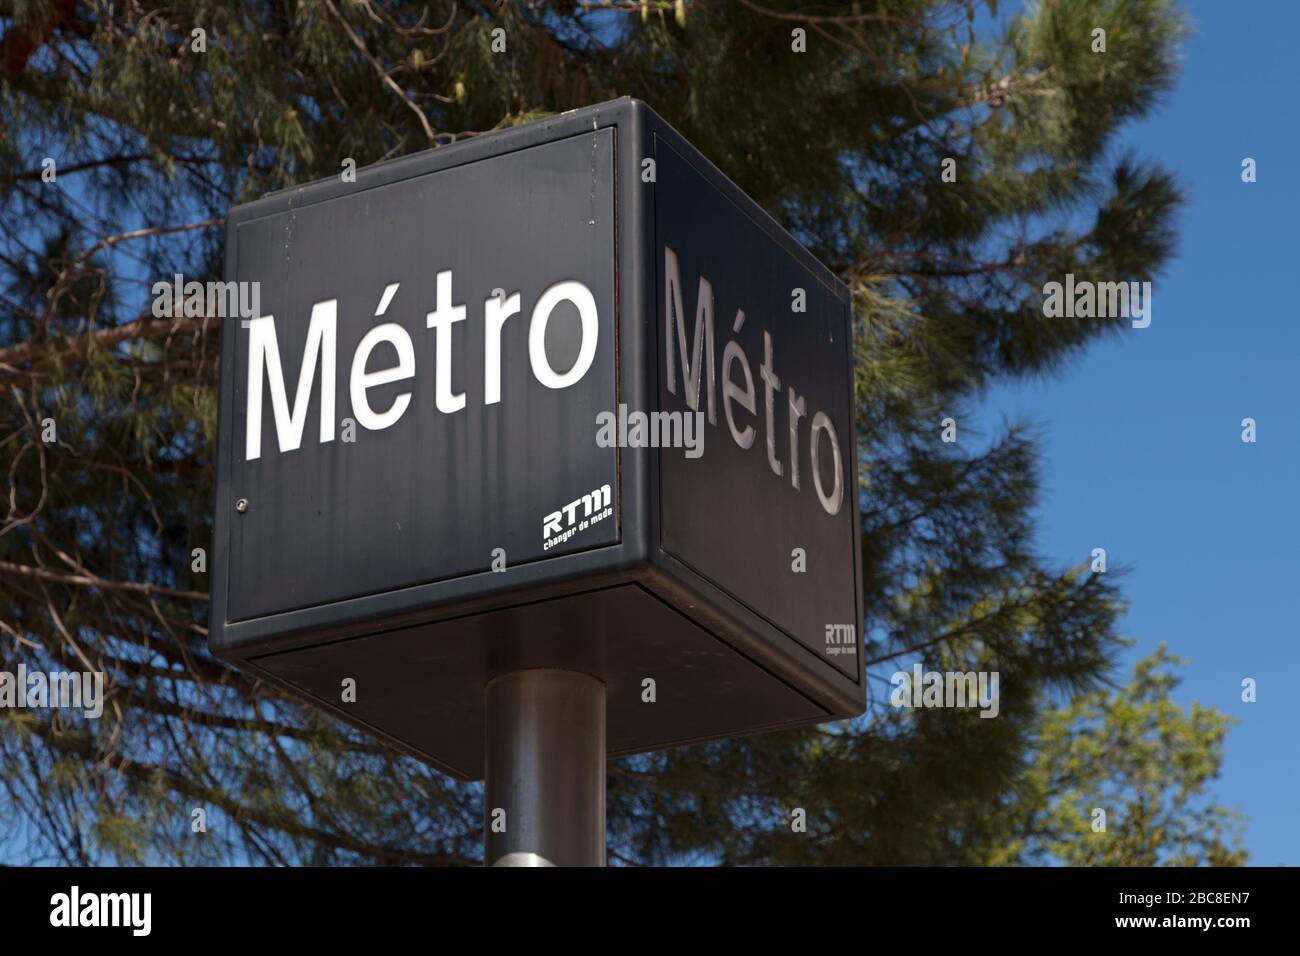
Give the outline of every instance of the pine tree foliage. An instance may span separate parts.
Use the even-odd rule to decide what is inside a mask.
[[[1043,318],[1041,285],[1055,276],[1151,279],[1172,253],[1180,190],[1167,170],[1118,149],[1123,123],[1148,115],[1175,80],[1183,20],[1168,0],[1042,0],[1016,15],[944,0],[670,2],[279,0],[226,4],[185,0],[0,0],[0,667],[105,670],[110,690],[102,719],[11,709],[0,713],[0,846],[8,858],[76,862],[469,864],[479,859],[480,795],[220,664],[206,651],[206,581],[194,549],[210,550],[217,345],[215,318],[153,316],[151,284],[173,277],[220,279],[224,211],[270,190],[338,174],[348,158],[363,166],[627,93],[647,100],[852,286],[855,302],[867,665],[874,699],[861,720],[634,757],[610,767],[610,849],[612,861],[759,863],[1117,862],[1131,859],[1236,860],[1218,808],[1137,849],[1091,849],[1067,809],[1087,804],[1088,777],[1059,780],[1042,761],[1079,758],[1084,723],[1105,711],[1123,604],[1113,575],[1054,567],[1032,551],[1039,464],[1034,432],[1019,422],[983,439],[964,423],[991,383],[1056,373],[1097,339],[1124,332],[1122,320]],[[1120,735],[1115,758],[1152,809],[1171,786],[1193,794],[1213,776],[1222,739],[1212,714],[1169,711],[1168,687],[1149,675],[1133,703],[1202,729],[1152,748]],[[897,710],[887,705],[888,675],[918,659],[931,668],[1000,671],[1001,715]],[[1054,839],[1012,826],[1047,807]],[[1161,776],[1169,759],[1195,761],[1205,772]],[[806,808],[808,833],[789,832],[793,807]],[[945,417],[960,424],[956,444],[939,440]],[[192,831],[193,809],[207,810],[207,832]],[[1106,30],[1106,53],[1091,50],[1097,27]],[[57,424],[57,443],[41,440],[45,420]]]

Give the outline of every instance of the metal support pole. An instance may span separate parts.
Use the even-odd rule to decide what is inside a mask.
[[[606,732],[604,683],[588,674],[553,669],[531,669],[502,674],[486,686],[485,863],[495,866],[605,866],[605,780]]]

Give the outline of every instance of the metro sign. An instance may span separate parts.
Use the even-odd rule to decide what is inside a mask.
[[[332,180],[281,192],[230,211],[227,228],[227,280],[259,283],[262,315],[223,326],[218,478],[210,639],[214,652],[457,776],[483,775],[483,688],[497,674],[540,666],[582,671],[606,682],[607,742],[613,755],[848,716],[863,710],[859,541],[849,296],[841,283],[644,104],[627,98],[367,168],[351,184]],[[683,428],[702,443],[693,452],[679,447]],[[642,699],[647,679],[655,682],[654,704]],[[355,682],[355,699],[343,700],[343,681]]]
[[[264,371],[269,383],[280,452],[296,449],[301,443],[307,402],[315,379],[317,357],[322,359],[320,394],[320,442],[334,441],[334,418],[337,375],[333,366],[337,340],[337,299],[313,303],[304,349],[304,364],[298,374],[297,398],[291,409],[286,391],[273,314],[249,320],[249,374],[245,420],[247,461],[261,456],[261,425]],[[547,288],[537,301],[529,328],[529,361],[533,375],[545,388],[565,388],[580,380],[592,363],[598,334],[595,302],[590,290],[580,282],[566,281]],[[350,364],[349,393],[358,424],[375,432],[394,425],[409,408],[410,391],[397,395],[385,412],[374,412],[367,396],[369,388],[415,377],[413,338],[400,323],[388,322],[370,328],[360,342]],[[448,414],[466,408],[466,394],[451,391],[452,332],[455,323],[467,320],[464,305],[451,305],[453,272],[437,273],[438,307],[427,315],[428,328],[435,330],[439,364],[435,407]],[[504,322],[520,310],[520,295],[516,293],[508,297],[490,297],[484,301],[486,337],[484,405],[501,402],[501,339]],[[577,360],[562,375],[551,368],[544,346],[548,317],[562,301],[576,306],[582,328]],[[395,367],[367,372],[374,349],[384,343],[392,346],[398,359]],[[387,285],[375,315],[383,315],[401,283]]]

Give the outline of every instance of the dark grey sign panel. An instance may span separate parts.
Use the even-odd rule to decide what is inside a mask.
[[[355,183],[331,180],[273,194],[228,214],[226,279],[260,283],[261,316],[224,324],[210,641],[214,652],[451,773],[470,779],[483,775],[484,687],[497,674],[546,666],[593,674],[606,684],[609,753],[625,753],[848,716],[863,710],[858,512],[848,293],[838,280],[644,104],[626,98],[357,171]],[[636,430],[606,428],[610,416],[677,417],[699,412],[704,444],[698,452],[636,440]],[[656,681],[656,703],[643,702],[646,678]],[[343,679],[355,680],[356,698],[341,699]]]
[[[856,679],[857,607],[853,561],[844,559],[854,547],[853,431],[848,307],[835,288],[784,248],[752,216],[717,190],[676,150],[656,138],[655,218],[660,324],[660,401],[662,409],[697,410],[706,417],[704,452],[694,459],[681,454],[661,454],[663,548],[851,677]],[[693,406],[686,372],[700,376]],[[694,344],[699,320],[707,324],[697,356]]]
[[[230,619],[241,620],[489,570],[496,548],[509,565],[614,542],[618,536],[616,513],[570,537],[542,534],[544,516],[607,486],[612,502],[617,481],[616,452],[593,444],[591,422],[615,397],[612,131],[571,138],[240,222],[236,278],[260,282],[263,319],[238,333],[234,397],[236,408],[261,407],[260,422],[236,417],[231,446],[231,491],[249,504],[230,528]],[[539,300],[566,281],[589,291],[595,323],[584,338],[578,306],[562,296],[535,315]],[[533,364],[529,342],[539,328],[544,355]],[[576,382],[557,388],[555,373],[572,373]],[[276,381],[284,385],[277,427]],[[256,455],[250,457],[248,429],[255,428]],[[250,395],[250,372],[264,394]],[[321,359],[303,364],[309,345]],[[554,481],[535,480],[542,466]],[[262,346],[273,340],[279,361]],[[359,388],[367,374],[377,384]]]

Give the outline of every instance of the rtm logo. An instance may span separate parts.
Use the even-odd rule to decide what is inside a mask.
[[[289,404],[273,315],[250,319],[246,435],[246,461],[260,458],[264,383],[269,386],[280,452],[300,448],[318,363],[321,367],[319,442],[330,442],[335,438],[337,299],[328,299],[312,305],[293,407]],[[578,280],[555,282],[542,293],[532,309],[528,337],[529,362],[535,379],[549,389],[564,389],[580,381],[593,363],[599,332],[598,310],[592,291]],[[411,336],[401,324],[390,322],[371,327],[361,340],[351,360],[349,384],[352,413],[358,424],[372,432],[389,428],[403,416],[411,401],[411,391],[401,392],[383,412],[372,409],[367,393],[370,388],[415,377],[415,358]],[[436,334],[435,403],[439,411],[451,415],[466,408],[467,394],[455,391],[452,364],[454,326],[467,318],[466,306],[453,303],[453,272],[437,272],[435,308],[426,315],[426,326]],[[501,402],[501,333],[507,320],[521,311],[521,296],[516,293],[485,298],[483,310],[485,326],[483,406]],[[546,327],[555,308],[565,300],[576,307],[581,323],[581,341],[575,363],[563,374],[553,370],[545,350]],[[396,351],[396,365],[368,371],[371,355],[380,343],[388,343]],[[374,316],[384,316],[401,283],[390,283],[384,290]]]
[[[856,627],[852,624],[825,624],[825,651],[828,656],[855,655],[857,648]]]
[[[544,550],[548,550],[568,540],[575,534],[612,515],[610,484],[605,484],[600,488],[569,503],[561,509],[546,516],[543,526]],[[584,509],[581,518],[577,513],[580,506]]]

